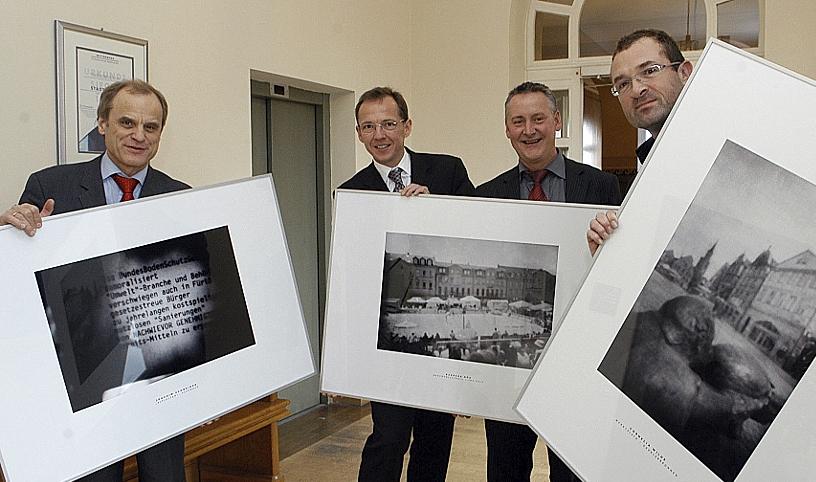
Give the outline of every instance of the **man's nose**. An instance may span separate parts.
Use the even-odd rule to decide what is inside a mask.
[[[650,89],[647,83],[637,77],[634,77],[631,82],[632,82],[631,95],[634,97],[640,97]]]
[[[384,136],[386,131],[381,123],[377,123],[375,124],[374,125],[374,136],[376,137],[380,137]]]
[[[145,132],[143,126],[137,125],[134,129],[132,133],[132,136],[135,140],[139,141],[143,141],[145,138]]]

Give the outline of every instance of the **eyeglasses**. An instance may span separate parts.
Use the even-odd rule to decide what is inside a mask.
[[[393,131],[397,128],[399,124],[405,122],[405,120],[386,120],[380,123],[368,122],[363,123],[358,126],[360,133],[367,135],[372,134],[376,131],[377,125],[381,128],[386,131]]]
[[[627,93],[632,87],[633,80],[643,81],[655,78],[663,70],[668,67],[675,67],[683,63],[683,61],[678,61],[667,64],[656,64],[650,65],[644,68],[631,79],[627,78],[621,78],[617,80],[611,88],[611,92],[613,96],[618,97],[619,95]]]

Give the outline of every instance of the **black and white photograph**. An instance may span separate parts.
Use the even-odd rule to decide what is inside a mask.
[[[550,336],[552,329],[558,246],[386,232],[378,342],[377,349],[418,355],[528,369],[532,368]]]
[[[165,378],[253,345],[255,341],[240,280],[228,227],[222,227],[170,239],[39,271],[35,273],[71,407],[75,412],[120,395],[127,391]]]
[[[585,241],[587,222],[601,206],[427,195],[408,198],[384,192],[342,190],[336,191],[320,389],[328,393],[438,411],[470,415],[517,423],[522,420],[512,407],[536,363],[547,352],[569,300],[575,294],[592,260]]]
[[[171,437],[183,433],[315,374],[314,363],[271,174],[46,217],[33,240],[12,227],[0,227],[0,249],[9,255],[0,278],[0,319],[5,320],[0,345],[4,397],[0,397],[0,423],[13,438],[0,440],[5,480],[57,481],[74,480]],[[238,212],[233,208],[236,199],[257,209]]]
[[[735,480],[816,355],[816,232],[812,222],[812,206],[816,205],[816,186],[729,140],[726,141],[626,319],[597,370],[723,481]]]

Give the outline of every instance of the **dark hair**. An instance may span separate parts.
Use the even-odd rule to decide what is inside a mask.
[[[97,117],[106,121],[112,108],[113,100],[120,91],[125,90],[129,93],[134,94],[147,95],[154,94],[158,99],[162,108],[162,119],[161,128],[165,125],[168,113],[168,105],[166,99],[160,91],[143,80],[138,79],[126,80],[113,83],[106,87],[100,95],[99,104],[97,110]]]
[[[517,86],[510,91],[505,101],[505,112],[510,101],[513,97],[520,94],[537,92],[542,93],[549,99],[553,113],[558,111],[556,99],[550,88],[544,84],[535,82],[531,82],[527,81]]]
[[[643,38],[649,38],[658,43],[663,53],[670,62],[683,62],[685,59],[674,39],[669,34],[664,31],[655,29],[642,29],[633,32],[619,39],[615,51],[612,56],[613,60],[619,52],[626,50],[639,40]]]
[[[379,100],[390,96],[395,101],[398,107],[401,120],[406,121],[409,117],[407,103],[401,93],[389,87],[376,87],[367,91],[360,96],[355,108],[355,119],[358,120],[359,111],[363,103],[372,100]]]

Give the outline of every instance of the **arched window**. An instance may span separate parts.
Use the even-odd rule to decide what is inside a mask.
[[[757,54],[763,54],[760,0],[598,0],[531,0],[526,25],[526,51],[527,80],[546,83],[556,95],[563,122],[563,130],[557,134],[556,145],[567,157],[622,175],[630,171],[633,177],[635,162],[634,149],[648,134],[644,131],[639,132],[627,123],[617,102],[609,93],[611,56],[619,37],[641,28],[655,28],[665,30],[677,40],[687,58],[693,62],[698,59],[708,38],[716,37]]]

